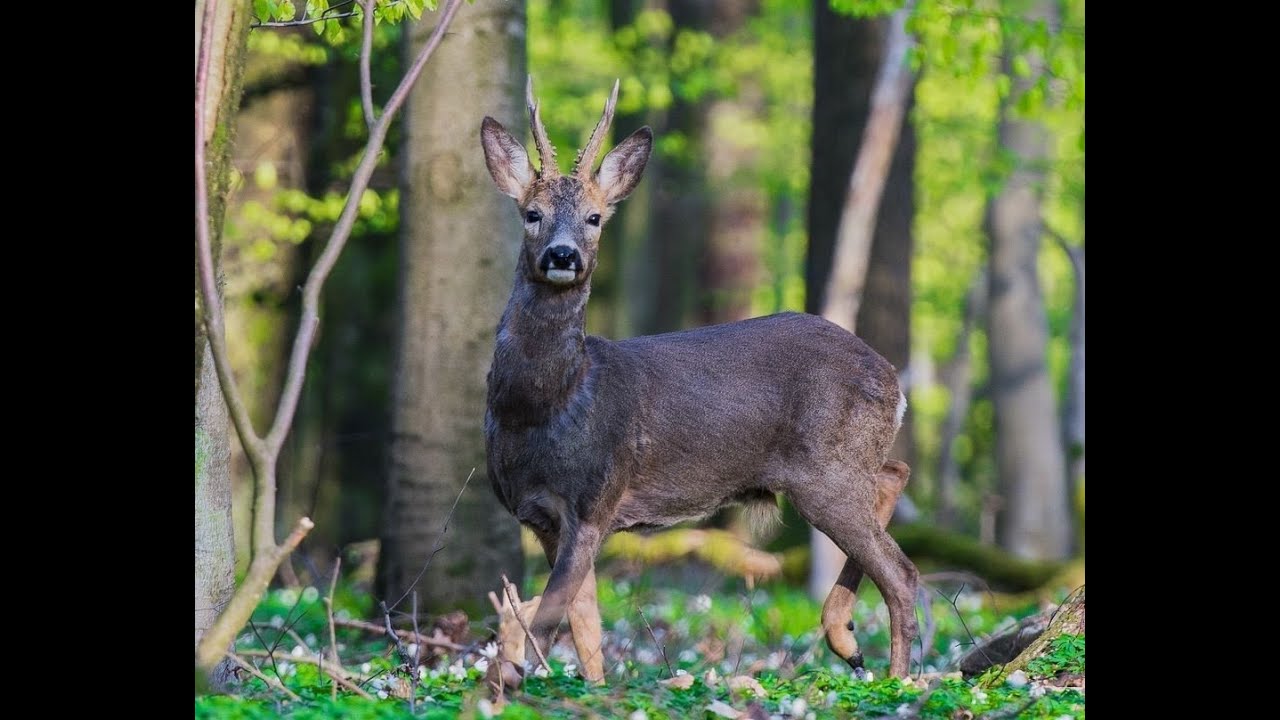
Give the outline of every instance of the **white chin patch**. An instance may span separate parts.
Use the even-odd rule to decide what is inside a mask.
[[[576,272],[569,269],[547,269],[546,276],[552,283],[559,284],[565,284],[572,283],[576,278]]]

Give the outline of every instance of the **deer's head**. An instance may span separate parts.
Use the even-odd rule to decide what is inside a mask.
[[[556,287],[574,287],[586,282],[595,268],[601,229],[619,202],[631,193],[640,180],[651,151],[653,135],[650,127],[642,127],[624,140],[605,156],[598,170],[593,172],[594,162],[608,132],[616,104],[618,84],[614,86],[602,116],[585,147],[580,151],[571,174],[561,175],[556,164],[555,151],[540,120],[539,105],[534,101],[531,78],[526,93],[532,131],[542,168],[536,171],[525,149],[500,123],[488,116],[482,121],[481,136],[487,166],[499,190],[516,200],[524,225],[523,265],[530,281]]]

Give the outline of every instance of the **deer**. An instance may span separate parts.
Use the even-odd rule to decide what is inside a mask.
[[[822,608],[821,623],[828,646],[861,676],[866,672],[851,617],[864,572],[880,590],[891,617],[890,675],[907,677],[911,641],[918,635],[914,611],[919,572],[885,529],[910,474],[907,464],[887,458],[907,407],[894,366],[856,335],[819,316],[793,312],[617,341],[585,334],[585,313],[604,226],[617,207],[639,184],[653,147],[654,131],[645,125],[621,141],[593,168],[612,122],[619,89],[616,81],[600,118],[569,174],[561,174],[528,77],[525,103],[540,165],[536,170],[524,146],[492,117],[483,117],[480,134],[486,165],[498,190],[515,200],[523,227],[512,292],[497,326],[484,423],[488,477],[499,502],[537,537],[552,570],[527,632],[538,648],[548,652],[566,615],[584,679],[603,682],[602,634],[594,565],[603,540],[617,531],[649,532],[705,517],[730,504],[777,513],[777,495],[785,496],[805,520],[832,539],[848,558]]]

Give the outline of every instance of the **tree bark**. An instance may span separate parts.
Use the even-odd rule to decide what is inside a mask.
[[[991,240],[988,332],[992,396],[995,413],[997,464],[1004,509],[998,521],[998,539],[1007,550],[1026,558],[1063,558],[1070,550],[1070,531],[1063,450],[1055,397],[1046,364],[1047,322],[1036,262],[1043,231],[1040,197],[1048,151],[1048,134],[1040,123],[1009,117],[1007,108],[999,128],[1000,146],[1016,155],[1019,164],[987,207],[986,228]],[[1038,0],[1031,8],[1031,17],[1054,23],[1057,6],[1046,0]],[[1016,97],[1031,84],[1031,79],[1018,78],[1009,97]],[[1006,52],[1003,62],[1004,71],[1012,76],[1013,56]],[[1043,63],[1034,59],[1032,78],[1042,69]]]
[[[905,30],[906,8],[879,22],[874,30],[882,39],[881,52],[871,67],[855,67],[854,76],[865,73],[876,80],[869,90],[866,113],[849,174],[836,185],[845,191],[829,200],[839,204],[827,275],[817,287],[825,287],[820,306],[822,316],[854,332],[860,311],[876,234],[883,235],[881,257],[888,267],[897,264],[879,290],[897,295],[897,323],[909,324],[909,282],[911,194],[910,147],[902,148],[898,142],[903,126],[909,124],[906,111],[912,87],[912,76],[905,66],[906,50],[910,42]],[[826,596],[847,558],[825,534],[811,528],[812,567],[809,583],[809,592],[816,600]],[[834,112],[816,105],[824,92],[848,93],[844,87],[824,88],[820,82],[833,80],[822,71],[828,60],[821,53],[827,46],[815,49],[814,179],[819,176],[818,165],[826,163],[830,150],[818,134],[819,120]],[[900,161],[899,180],[906,180],[907,188],[896,193],[893,217],[880,220],[879,211],[893,158],[901,151],[909,156]],[[895,321],[890,316],[876,316],[883,341],[902,356],[895,364],[901,371],[909,355],[909,332],[904,326],[897,334],[890,330]],[[824,18],[822,9],[815,14],[818,36],[826,36],[823,25],[840,23],[841,18]],[[822,253],[822,242],[813,243],[815,228],[811,225],[811,253]],[[822,127],[837,136],[850,130],[823,123]],[[895,281],[907,280],[906,287],[896,287]],[[809,267],[816,267],[822,260],[814,260]]]
[[[1067,388],[1063,412],[1063,427],[1068,469],[1068,488],[1075,513],[1075,553],[1083,552],[1084,537],[1083,492],[1085,469],[1085,249],[1083,244],[1077,247],[1070,246],[1063,240],[1062,245],[1072,264],[1074,272],[1074,296],[1069,339],[1071,351],[1068,369]]]
[[[195,549],[195,642],[196,646],[234,593],[235,556],[232,529],[229,460],[230,438],[228,416],[217,378],[201,314],[197,309],[195,324]],[[205,109],[211,246],[215,263],[215,274],[219,272],[222,226],[230,184],[230,160],[235,112],[239,104],[250,11],[248,3],[224,2],[217,7],[210,44],[210,63]],[[209,675],[212,686],[221,687],[229,678],[229,664],[223,661]],[[198,57],[206,2],[197,0],[195,43]],[[200,305],[197,278],[196,303]]]
[[[487,374],[492,357],[495,330],[510,290],[521,236],[519,219],[510,201],[492,188],[477,136],[483,115],[492,115],[513,130],[527,126],[523,105],[526,74],[524,5],[497,0],[479,0],[462,8],[445,39],[408,100],[402,183],[402,224],[397,363],[393,385],[389,478],[378,586],[389,605],[408,591],[430,556],[450,508],[474,467],[475,474],[459,503],[443,545],[416,586],[426,612],[462,609],[473,615],[485,611],[487,591],[501,589],[500,576],[524,577],[518,522],[497,502],[487,478],[483,430]],[[408,52],[414,55],[432,29],[437,16],[425,16],[409,33]]]

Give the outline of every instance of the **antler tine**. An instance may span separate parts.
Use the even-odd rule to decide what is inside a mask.
[[[532,76],[528,74],[526,88],[526,101],[530,117],[532,131],[539,155],[541,168],[539,178],[553,178],[559,175],[554,146],[550,142],[540,117],[540,107],[534,98]]]
[[[616,79],[610,97],[605,106],[603,114],[586,145],[579,153],[575,161],[574,173],[580,177],[585,179],[590,177],[596,157],[603,143],[614,115],[620,82]]]

